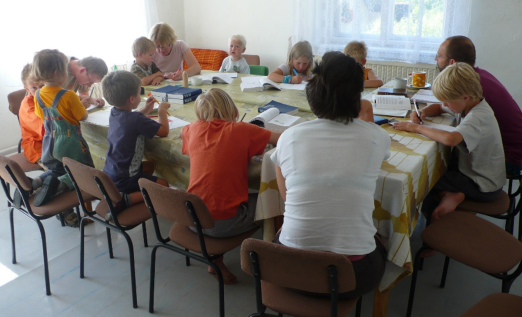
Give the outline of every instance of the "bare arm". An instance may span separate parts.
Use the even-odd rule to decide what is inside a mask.
[[[361,110],[358,119],[360,119],[367,122],[374,122],[373,111],[373,109],[370,101],[363,99],[361,101]]]
[[[268,143],[273,145],[277,145],[277,142],[282,132],[271,131],[271,134]]]
[[[165,102],[162,102],[159,107],[158,111],[159,117],[159,122],[161,126],[157,133],[156,134],[157,136],[164,137],[168,136],[169,132],[168,114],[167,110],[170,106],[170,104]]]
[[[144,114],[145,115],[147,115],[153,110],[154,106],[155,100],[153,96],[149,96],[149,97],[146,102],[145,106],[137,110],[140,112]]]
[[[282,174],[280,167],[276,165],[275,167],[276,169],[276,178],[279,191],[281,196],[284,202],[285,201],[286,203],[286,195],[287,191],[286,186],[286,181]]]
[[[187,73],[189,77],[200,74],[201,72],[201,67],[199,63],[194,55],[190,49],[187,49],[184,53],[183,57],[185,61],[189,68],[185,70]],[[179,73],[179,78],[175,80],[179,80],[183,78],[181,78],[182,72]]]
[[[269,79],[275,82],[283,82],[284,77],[283,73],[281,69],[277,68],[277,69],[270,73],[267,77]]]
[[[432,104],[420,110],[421,119],[424,120],[425,117],[429,117],[436,116],[443,114],[445,112],[442,108],[442,104]],[[419,119],[415,110],[410,115],[410,120],[414,123],[420,123]]]
[[[159,85],[163,79],[163,73],[160,71],[157,72],[149,76],[141,78],[141,84],[142,86],[153,85]]]
[[[373,71],[374,70],[369,70],[368,74],[368,78],[369,79],[365,80],[364,85],[365,88],[373,88],[380,87],[383,85],[383,81],[377,76],[375,74]]]
[[[422,134],[438,142],[447,146],[455,146],[464,140],[462,136],[459,132],[450,132],[433,128],[410,122],[399,122],[394,124],[394,128],[398,130],[408,131]]]

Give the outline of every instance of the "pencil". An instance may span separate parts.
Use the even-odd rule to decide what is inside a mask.
[[[241,121],[242,122],[246,115],[246,113],[245,113],[242,118]]]
[[[160,104],[160,103],[155,97],[151,95],[151,96],[156,103]]]

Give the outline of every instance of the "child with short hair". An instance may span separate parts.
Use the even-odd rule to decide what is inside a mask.
[[[219,238],[235,236],[251,230],[256,227],[254,219],[257,195],[248,195],[248,182],[247,171],[249,160],[255,155],[262,154],[267,144],[276,144],[280,133],[267,130],[246,122],[238,122],[238,111],[232,98],[223,90],[216,88],[211,88],[208,92],[200,94],[195,103],[195,110],[198,120],[182,129],[182,153],[190,156],[191,166],[189,186],[187,191],[195,194],[202,198],[215,221],[215,228],[202,230],[207,235]],[[237,284],[237,278],[226,268],[221,257],[214,261],[222,271],[225,284]],[[209,267],[209,273],[216,273]]]
[[[24,155],[29,162],[33,163],[37,163],[43,166],[41,162],[42,148],[42,135],[44,130],[42,120],[36,116],[35,111],[34,96],[37,90],[43,87],[42,83],[37,81],[31,76],[32,64],[28,64],[24,66],[21,75],[21,79],[27,94],[21,103],[19,111],[19,120],[22,138],[21,145],[24,151]]]
[[[169,103],[164,102],[160,104],[158,109],[159,123],[145,116],[153,109],[155,100],[152,96],[148,98],[145,107],[137,111],[133,111],[141,102],[140,90],[142,81],[134,74],[127,71],[113,71],[102,80],[103,97],[113,106],[110,114],[108,134],[107,138],[109,146],[106,157],[104,171],[112,180],[122,195],[122,201],[115,203],[118,213],[131,205],[143,201],[138,182],[139,178],[145,178],[168,187],[168,181],[152,175],[153,171],[142,164],[145,146],[145,137],[150,139],[156,135],[163,137],[169,135],[168,113]],[[107,220],[111,220],[111,214],[107,213]]]
[[[300,41],[293,46],[290,52],[287,63],[283,63],[275,70],[268,75],[268,79],[269,79],[275,82],[284,83],[300,84],[303,80],[307,80],[312,77],[310,70],[313,63],[313,56],[312,47],[308,41]]]
[[[159,85],[164,78],[164,74],[160,70],[153,61],[154,56],[156,47],[154,43],[149,39],[145,37],[140,37],[134,41],[132,48],[133,55],[135,59],[134,63],[131,67],[131,72],[133,73],[141,79],[141,85]]]
[[[374,88],[379,87],[383,85],[383,81],[377,76],[375,74],[372,69],[364,67],[367,61],[366,59],[367,55],[367,47],[364,41],[353,41],[348,43],[344,49],[343,53],[349,55],[362,64],[364,68],[365,79],[364,88]]]
[[[70,90],[61,88],[68,76],[67,70],[68,58],[58,50],[45,49],[35,54],[33,62],[32,77],[37,81],[44,82],[44,86],[35,93],[35,114],[44,121],[45,133],[42,143],[42,162],[49,169],[33,181],[33,189],[42,185],[42,189],[35,195],[33,203],[37,207],[46,204],[52,197],[61,191],[74,189],[73,184],[61,161],[63,157],[68,157],[88,166],[94,167],[88,146],[81,134],[80,122],[86,119],[88,115],[77,94]]]
[[[230,36],[229,43],[229,56],[223,60],[221,67],[219,70],[221,72],[234,72],[239,73],[250,74],[250,68],[244,57],[242,55],[246,49],[246,40],[243,35],[237,35]]]
[[[455,210],[458,205],[466,199],[484,202],[492,201],[498,197],[505,182],[505,159],[499,127],[492,110],[482,95],[482,89],[479,76],[471,66],[465,63],[460,62],[448,66],[435,79],[433,85],[433,94],[444,104],[433,104],[421,110],[420,115],[421,120],[428,116],[435,116],[447,112],[461,113],[463,118],[453,133],[425,126],[420,124],[419,117],[415,114],[411,115],[411,122],[401,122],[394,125],[395,129],[420,133],[447,146],[454,147],[447,170],[434,186],[424,201],[422,211],[432,215],[432,219],[437,219]]]

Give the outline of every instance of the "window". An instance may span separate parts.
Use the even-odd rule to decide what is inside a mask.
[[[314,49],[314,54],[321,54],[330,50],[342,50],[347,43],[354,40],[367,42],[368,50],[367,60],[396,61],[415,63],[434,63],[434,56],[441,42],[447,37],[454,35],[466,35],[469,23],[470,0],[316,0],[309,0],[296,3],[297,10],[299,14],[297,21],[295,41],[305,39],[310,41]],[[301,26],[301,21],[311,22],[312,27]]]

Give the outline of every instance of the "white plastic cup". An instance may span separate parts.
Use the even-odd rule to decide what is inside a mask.
[[[192,85],[195,86],[200,86],[202,83],[202,78],[198,76],[194,76],[196,77],[191,77],[190,80]]]
[[[393,86],[394,89],[405,89],[407,84],[407,78],[400,78],[398,77],[394,79]]]

